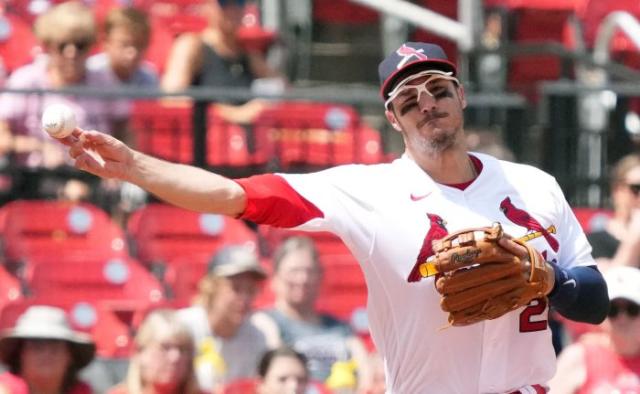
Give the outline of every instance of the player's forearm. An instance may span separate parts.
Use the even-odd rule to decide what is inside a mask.
[[[237,216],[243,212],[246,204],[246,197],[244,191],[237,183],[230,179],[196,167],[172,163],[154,158],[136,151],[134,155],[133,162],[126,180],[138,185],[163,200],[178,206],[198,211],[223,214],[233,216]]]
[[[601,323],[606,317],[609,307],[609,301],[607,287],[603,277],[595,266],[581,266],[568,269],[564,269],[554,264],[556,272],[556,280],[554,288],[549,295],[550,304],[563,316],[571,320],[596,324]]]

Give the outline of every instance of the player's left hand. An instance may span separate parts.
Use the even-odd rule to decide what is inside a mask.
[[[491,228],[479,228],[463,230],[452,234],[434,243],[435,257],[434,264],[440,275],[436,282],[436,288],[442,296],[441,301],[441,308],[449,314],[449,323],[457,327],[497,318],[512,310],[528,304],[534,299],[544,297],[553,289],[553,269],[534,248],[503,233],[500,223]]]

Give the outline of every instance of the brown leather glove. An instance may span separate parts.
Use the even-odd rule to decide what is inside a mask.
[[[437,290],[441,295],[441,308],[449,313],[448,322],[454,326],[463,326],[486,320],[498,318],[508,312],[528,304],[533,299],[546,297],[553,287],[552,270],[537,250],[523,242],[504,234],[500,223],[495,223],[493,227],[464,229],[433,243],[436,254],[433,263],[439,274],[435,282]],[[503,237],[509,238],[526,248],[527,252],[525,256],[517,255],[497,243]]]

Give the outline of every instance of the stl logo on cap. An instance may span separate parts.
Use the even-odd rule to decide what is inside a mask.
[[[403,59],[397,64],[396,68],[401,69],[411,58],[415,56],[417,60],[428,60],[428,56],[423,53],[425,51],[422,49],[417,49],[410,47],[404,44],[395,52]]]

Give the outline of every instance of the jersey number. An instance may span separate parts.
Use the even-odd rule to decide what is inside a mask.
[[[547,300],[542,298],[532,300],[530,304],[522,311],[519,318],[520,328],[519,327],[520,332],[530,332],[546,330],[548,325],[547,319],[539,320],[532,320],[532,317],[540,316],[544,313],[547,307]]]

